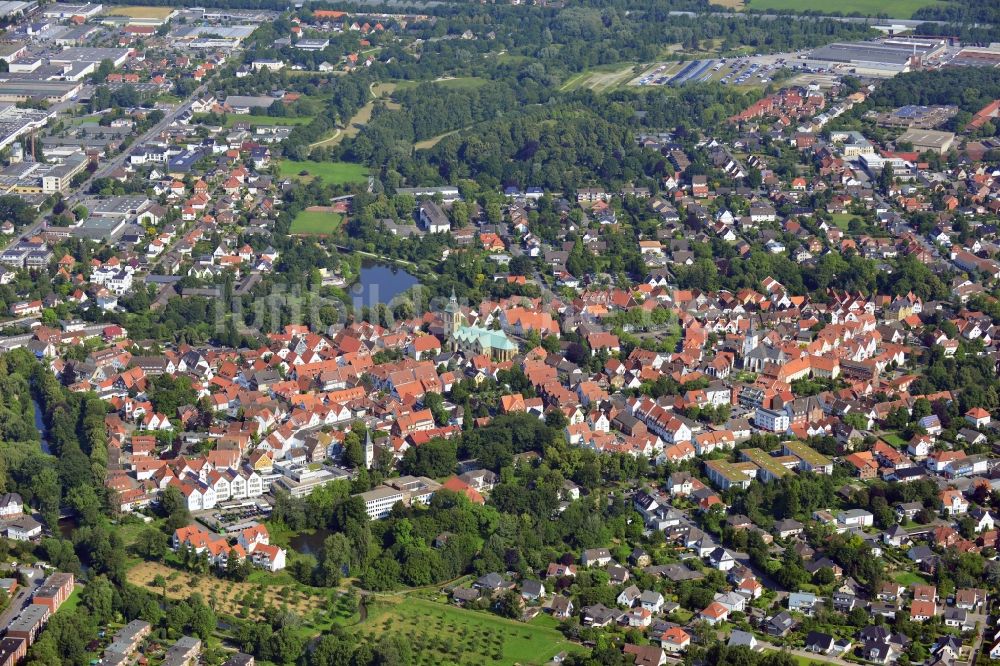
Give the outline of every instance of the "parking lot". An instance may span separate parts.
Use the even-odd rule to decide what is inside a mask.
[[[204,524],[217,532],[231,531],[246,523],[266,520],[271,515],[272,507],[263,497],[251,500],[241,500],[221,503],[211,510],[194,512],[194,517]]]
[[[674,86],[696,83],[716,82],[726,85],[765,85],[771,81],[776,71],[785,68],[806,72],[810,71],[819,72],[818,68],[807,69],[797,59],[806,52],[746,56],[731,58],[700,59],[684,62],[665,62],[655,63],[631,81],[629,85],[642,86],[669,85]]]

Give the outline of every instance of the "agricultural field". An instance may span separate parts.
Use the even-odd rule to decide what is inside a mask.
[[[270,606],[279,608],[284,606],[306,618],[317,609],[326,609],[330,602],[327,596],[303,589],[288,576],[281,577],[269,574],[254,581],[254,575],[247,583],[224,580],[208,574],[202,575],[183,572],[158,562],[141,561],[127,572],[127,581],[152,592],[163,592],[153,581],[160,575],[166,580],[166,597],[176,599],[186,599],[194,592],[198,592],[211,603],[217,612],[241,617],[241,612],[252,618],[261,618],[263,609]]]
[[[449,605],[423,599],[411,595],[404,598],[396,597],[370,602],[368,609],[368,619],[356,628],[362,639],[376,640],[385,633],[392,632],[409,638],[413,652],[415,664],[430,666],[442,663],[449,663],[476,666],[487,663],[498,664],[544,664],[560,652],[584,651],[582,647],[568,641],[555,629],[539,624],[528,624],[477,611],[466,610]]]
[[[103,14],[109,16],[124,16],[135,19],[155,19],[164,20],[177,10],[171,7],[137,6],[114,6],[105,10]]]
[[[290,233],[294,235],[328,235],[335,232],[343,222],[343,216],[337,213],[305,210],[296,215],[290,227]]]
[[[280,160],[279,165],[279,177],[284,178],[294,178],[307,179],[318,178],[328,183],[337,184],[360,183],[366,182],[368,175],[367,169],[361,165],[344,162],[319,162],[308,160],[299,161],[293,160]]]
[[[710,4],[723,7],[732,10],[740,10],[745,8],[746,4],[746,0],[710,0]]]
[[[912,17],[913,13],[920,8],[939,4],[939,0],[843,0],[834,5],[818,0],[750,0],[745,6],[758,11],[774,10],[785,12],[817,11],[822,12],[835,11],[843,15],[857,13],[868,16],[884,15],[894,18],[908,19]],[[740,0],[730,0],[736,3]]]

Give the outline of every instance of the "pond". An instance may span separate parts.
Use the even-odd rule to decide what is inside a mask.
[[[319,529],[311,532],[301,532],[290,538],[289,543],[290,548],[300,553],[319,557],[322,551],[324,541],[331,533],[325,529]]]
[[[392,299],[419,284],[419,280],[407,271],[388,264],[369,260],[363,260],[358,281],[351,287],[350,292],[354,308],[371,307],[380,304],[389,304]]]

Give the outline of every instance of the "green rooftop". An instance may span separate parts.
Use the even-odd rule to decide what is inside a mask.
[[[744,449],[740,452],[743,457],[769,473],[773,478],[781,478],[787,475],[791,472],[766,452],[757,448]]]
[[[787,452],[814,467],[825,467],[832,464],[831,460],[800,441],[787,441],[782,444]]]

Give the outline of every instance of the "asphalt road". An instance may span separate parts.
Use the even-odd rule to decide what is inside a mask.
[[[93,180],[105,177],[117,169],[123,166],[130,156],[130,151],[126,149],[106,162],[101,163],[89,179],[67,198],[67,203],[71,209],[73,204],[85,196],[90,184]],[[186,101],[165,114],[164,118],[135,140],[131,145],[138,146],[155,137],[165,130],[184,112],[190,108],[190,103]],[[194,91],[191,97],[198,97],[208,86],[203,84]]]
[[[87,196],[91,183],[96,179],[106,177],[115,170],[123,166],[130,157],[131,151],[126,149],[109,160],[101,163],[91,176],[66,198],[67,207],[71,209],[78,203]],[[190,102],[185,101],[166,113],[163,119],[137,138],[131,145],[138,146],[152,139],[168,128],[184,112],[190,107]],[[26,240],[37,234],[45,228],[46,219],[42,218],[19,234],[18,240]],[[194,91],[189,99],[197,97],[207,89],[207,84],[203,84]]]
[[[0,616],[0,627],[6,627],[12,619],[26,607],[29,603],[32,595],[37,587],[41,585],[45,577],[43,571],[40,574],[33,577],[29,585],[19,588],[5,610]]]

